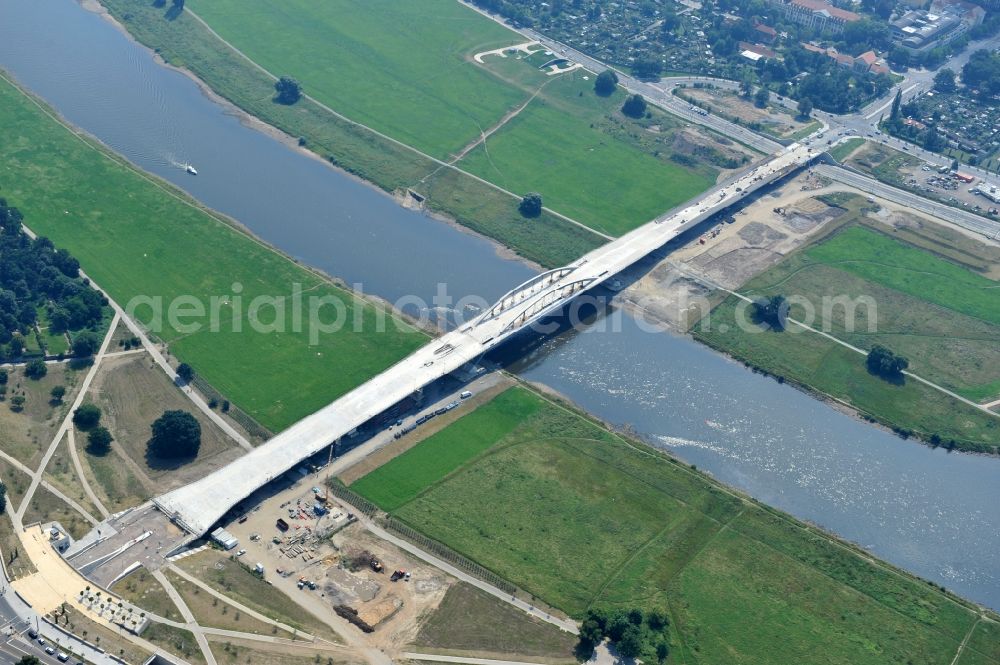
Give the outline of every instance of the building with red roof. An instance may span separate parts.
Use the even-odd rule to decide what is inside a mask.
[[[861,16],[853,12],[839,8],[824,0],[775,0],[774,4],[781,8],[787,18],[795,22],[817,30],[839,33],[845,24],[860,20]]]

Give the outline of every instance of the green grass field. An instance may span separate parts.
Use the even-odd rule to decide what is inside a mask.
[[[305,139],[309,149],[330,162],[390,192],[412,187],[425,196],[428,209],[451,217],[468,227],[496,240],[525,257],[547,267],[563,266],[604,242],[600,236],[545,212],[538,219],[524,220],[517,211],[517,200],[483,183],[449,169],[437,170],[435,162],[336,116],[307,98],[290,107],[272,102],[274,84],[269,77],[233,51],[187,11],[172,21],[165,18],[165,10],[142,0],[100,0],[137,40],[156,50],[171,65],[189,69],[223,97],[250,113],[294,136]]]
[[[850,326],[844,306],[831,307],[826,329],[860,349],[881,343],[909,358],[912,371],[970,399],[982,401],[1000,393],[1000,325],[950,309],[952,293],[963,300],[967,309],[990,316],[991,301],[1000,301],[1000,292],[987,286],[991,281],[962,266],[986,271],[990,257],[969,256],[949,247],[952,258],[946,262],[913,245],[900,243],[864,226],[854,226],[807,251],[794,254],[770,270],[746,283],[742,290],[749,295],[771,295],[779,293],[807,298],[817,314],[823,312],[823,300],[845,296],[854,302],[867,297],[874,307],[860,306],[854,309],[854,324]],[[889,259],[869,264],[864,257],[875,252]],[[890,261],[911,266],[893,271],[882,268]],[[799,321],[809,317],[797,304],[791,312]],[[923,239],[932,251],[939,248]],[[955,273],[954,279],[939,276]],[[972,282],[980,286],[961,286]],[[845,256],[858,256],[856,261]],[[898,283],[904,290],[893,288]]]
[[[802,299],[812,305],[812,324],[863,350],[880,343],[907,357],[913,372],[967,398],[979,401],[1000,393],[1000,327],[991,322],[1000,299],[1000,292],[987,286],[995,283],[956,263],[939,258],[925,250],[899,242],[862,225],[850,225],[790,257],[743,285],[739,291],[750,296],[779,294]],[[820,335],[791,325],[785,332],[745,332],[737,321],[749,321],[744,305],[735,297],[728,297],[691,331],[699,340],[763,370],[847,402],[862,412],[892,427],[917,433],[925,440],[937,434],[944,443],[954,440],[957,447],[988,452],[996,452],[1000,438],[1000,421],[911,378],[898,386],[868,373],[862,356]],[[824,304],[843,297],[854,303],[865,297],[872,304],[853,307],[853,325],[844,305],[829,306],[824,315]],[[794,304],[789,314],[798,321],[810,319],[802,304]],[[959,307],[982,317],[955,311]]]
[[[353,484],[352,489],[363,494],[385,510],[392,511],[415,498],[428,484],[447,475],[491,446],[496,441],[517,427],[521,418],[534,412],[537,403],[530,394],[522,391],[507,391],[476,411],[476,419],[460,432],[448,427],[399,456],[399,463],[384,465]]]
[[[528,95],[513,87],[500,85],[486,72],[466,60],[478,52],[518,43],[520,36],[453,0],[424,0],[410,3],[387,0],[370,0],[362,4],[350,0],[261,2],[238,0],[192,0],[187,4],[224,38],[275,75],[290,75],[301,82],[306,92],[342,114],[441,159],[478,137],[481,129],[494,125],[508,109],[524,101]]]
[[[0,146],[5,198],[23,211],[26,225],[72,252],[98,284],[123,306],[136,296],[161,297],[166,305],[179,296],[195,296],[208,307],[210,297],[231,295],[233,282],[242,284],[244,304],[259,295],[287,298],[296,282],[310,295],[327,296],[341,302],[349,319],[357,308],[366,323],[359,332],[348,326],[336,334],[322,336],[317,346],[310,346],[306,325],[300,333],[291,332],[291,307],[286,307],[284,322],[288,333],[252,333],[247,320],[247,307],[238,315],[224,309],[220,332],[206,330],[184,335],[170,327],[167,316],[159,336],[170,344],[172,354],[190,363],[201,376],[267,427],[277,431],[312,412],[397,361],[425,342],[427,336],[388,325],[386,333],[374,333],[375,305],[357,299],[217,219],[165,185],[138,172],[61,126],[14,86],[0,80],[0,122],[8,138]],[[149,309],[139,308],[136,315],[148,321]],[[237,333],[234,319],[247,331]]]
[[[829,151],[831,157],[838,161],[842,161],[856,149],[866,142],[863,138],[858,137],[854,137],[842,142]]]
[[[458,420],[443,432],[456,441],[483,437],[476,447],[486,451],[470,456],[458,468],[442,465],[437,476],[422,472],[423,491],[409,491],[411,500],[398,506],[400,497],[383,489],[413,464],[400,455],[369,475],[381,482],[357,482],[351,487],[374,500],[398,505],[391,513],[435,539],[476,560],[546,602],[577,617],[592,606],[666,608],[671,619],[671,663],[825,664],[948,663],[978,616],[975,609],[929,585],[865,557],[848,546],[786,516],[730,494],[700,474],[641,445],[629,443],[579,415],[519,387],[507,392],[517,394],[515,405],[508,396],[501,413],[519,420],[515,429],[488,426],[497,414],[483,408]],[[1000,636],[985,631],[970,649],[991,664]],[[434,443],[432,437],[412,450]]]
[[[988,279],[951,262],[936,257],[864,227],[852,226],[839,233],[832,238],[807,250],[806,255],[813,260],[851,272],[876,283],[991,323],[1000,324],[1000,282]]]
[[[548,206],[611,236],[623,234],[712,186],[719,170],[703,163],[697,168],[683,167],[671,160],[673,136],[679,123],[667,114],[651,109],[654,117],[636,122],[618,112],[627,95],[621,90],[606,99],[593,94],[593,82],[583,78],[589,75],[576,71],[549,82],[538,97],[494,135],[459,162],[459,166],[514,192],[538,191]]]
[[[748,314],[737,320],[739,301],[732,296],[711,311],[711,326],[707,330],[698,323],[692,331],[696,339],[767,372],[844,401],[863,413],[891,427],[908,430],[926,440],[936,433],[945,444],[953,439],[958,449],[996,453],[1000,440],[1000,420],[912,379],[900,385],[890,383],[869,373],[865,366],[865,356],[848,349],[816,333],[797,329],[797,331],[748,333],[742,331],[736,321],[747,320]]]

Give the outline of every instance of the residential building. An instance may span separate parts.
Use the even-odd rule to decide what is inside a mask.
[[[774,0],[773,4],[783,11],[786,18],[792,21],[823,32],[840,33],[845,24],[860,20],[861,16],[853,12],[839,8],[824,0]]]
[[[771,44],[777,39],[778,33],[773,27],[758,22],[754,27],[758,38],[762,43]]]
[[[741,56],[755,62],[761,59],[772,59],[777,57],[777,53],[771,49],[762,44],[751,44],[747,42],[739,42],[738,46]]]

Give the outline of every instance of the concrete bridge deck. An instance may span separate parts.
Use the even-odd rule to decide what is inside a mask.
[[[438,338],[359,387],[273,437],[270,441],[200,480],[153,499],[155,505],[193,535],[203,535],[239,501],[419,389],[477,359],[526,326],[561,308],[581,293],[604,282],[680,234],[764,186],[809,163],[817,154],[807,146],[796,144],[780,151],[773,158],[712,189],[684,208],[669,213],[593,251],[568,266],[536,276],[504,295],[494,306],[469,323]]]

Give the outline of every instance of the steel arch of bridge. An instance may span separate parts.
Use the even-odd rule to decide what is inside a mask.
[[[596,278],[589,277],[561,285],[517,313],[503,328],[498,334],[502,335],[519,329],[559,303],[570,300],[574,296],[588,288],[595,283]]]
[[[480,322],[490,320],[517,306],[532,296],[560,281],[575,270],[575,265],[551,270],[533,277],[505,294],[481,317]]]

